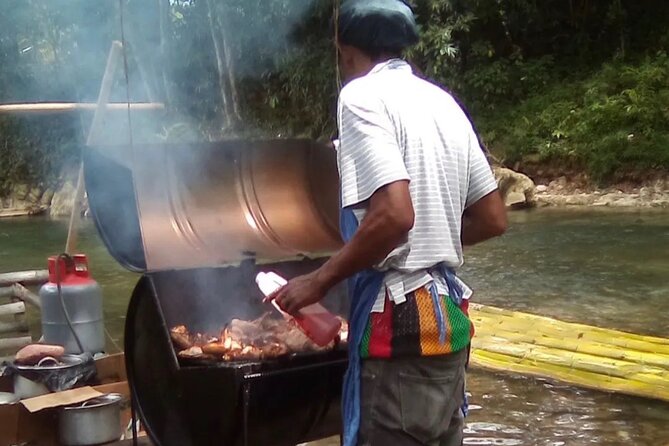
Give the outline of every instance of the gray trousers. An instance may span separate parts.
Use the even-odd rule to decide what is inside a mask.
[[[442,356],[392,359],[367,359],[362,362],[361,401],[361,420],[358,439],[359,446],[461,446],[463,441],[464,417],[461,410],[465,383],[465,367],[467,359],[467,349],[456,353]]]

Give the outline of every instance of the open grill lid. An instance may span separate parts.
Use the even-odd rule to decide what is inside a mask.
[[[338,179],[335,154],[329,147],[308,140],[287,139],[254,141],[239,140],[211,143],[92,147],[85,150],[84,163],[86,186],[90,210],[101,238],[112,256],[125,267],[134,271],[152,271],[207,267],[235,263],[248,258],[275,260],[289,257],[316,256],[336,249],[341,243],[338,231]]]

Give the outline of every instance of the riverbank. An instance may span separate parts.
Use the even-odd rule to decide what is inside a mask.
[[[669,208],[669,179],[660,179],[640,185],[622,184],[604,188],[599,188],[587,185],[580,185],[569,182],[566,177],[561,177],[546,184],[538,184],[535,188],[535,198],[537,206],[573,206],[592,207],[639,208]]]
[[[500,191],[507,206],[513,209],[519,209],[535,207],[577,207],[644,208],[669,208],[669,176],[655,176],[650,180],[620,183],[605,187],[599,187],[592,183],[585,174],[574,174],[569,176],[551,177],[529,175],[502,167],[494,167],[495,176],[498,182]]]
[[[547,175],[542,171],[526,174],[496,165],[493,169],[505,202],[510,209],[521,209],[535,207],[575,207],[652,208],[669,209],[669,175],[655,175],[644,181],[620,183],[607,187],[598,187],[591,182],[586,174],[576,172],[561,176]],[[70,215],[75,201],[77,173],[76,168],[72,167],[64,172],[57,183],[48,187],[41,185],[17,184],[10,187],[4,198],[0,196],[0,217],[22,216],[40,214],[46,212],[52,217],[66,217]],[[87,203],[84,199],[82,214],[87,215]]]

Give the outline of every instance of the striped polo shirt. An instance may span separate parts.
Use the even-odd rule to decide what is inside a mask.
[[[399,246],[374,268],[387,272],[372,312],[384,312],[387,300],[395,304],[403,304],[411,293],[435,281],[440,294],[448,295],[445,280],[428,270],[443,261],[448,267],[457,268],[463,264],[461,237],[462,216],[465,209],[497,188],[497,184],[471,124],[463,111],[450,94],[436,86],[414,75],[406,61],[394,59],[379,64],[366,75],[351,81],[340,92],[338,107],[339,140],[336,145],[343,206],[352,208],[359,222],[365,217],[367,201],[376,190],[395,181],[408,180],[415,216],[414,228],[409,232],[407,242]]]

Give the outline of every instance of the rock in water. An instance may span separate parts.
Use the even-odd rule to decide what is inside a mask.
[[[495,167],[493,171],[498,184],[499,190],[507,207],[518,208],[522,208],[533,207],[536,203],[534,195],[536,188],[534,182],[527,176],[507,168]]]
[[[60,189],[54,194],[51,202],[50,215],[53,217],[59,217],[68,216],[71,214],[74,204],[76,192],[76,188],[71,181],[66,181]]]

